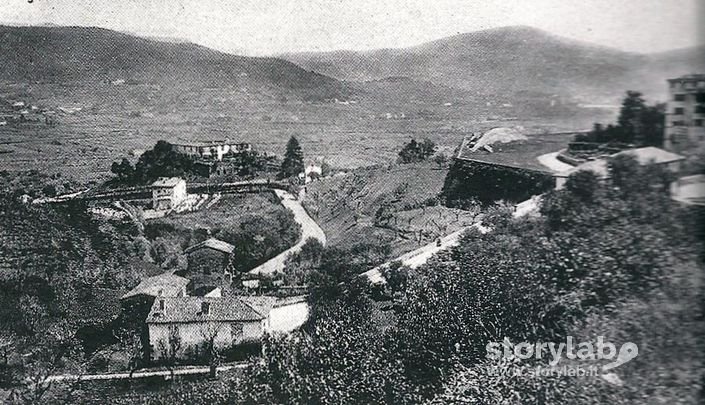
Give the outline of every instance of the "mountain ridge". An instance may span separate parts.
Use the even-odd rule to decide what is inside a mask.
[[[681,50],[680,53],[640,54],[566,38],[529,26],[511,26],[459,34],[404,48],[390,48],[357,52],[348,50],[323,52],[288,53],[279,56],[305,68],[341,80],[362,82],[392,77],[408,77],[477,93],[501,93],[514,94],[520,91],[527,91],[581,98],[585,101],[616,99],[627,89],[638,89],[661,96],[665,93],[665,78],[705,68],[697,56],[691,56],[692,49]]]

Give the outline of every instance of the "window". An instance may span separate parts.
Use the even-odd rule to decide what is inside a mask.
[[[673,121],[672,124],[672,126],[677,127],[686,125],[684,123],[684,121]]]
[[[702,119],[698,119],[694,120],[694,126],[699,127],[703,127],[703,124],[704,120]]]
[[[162,299],[160,299],[159,302],[159,309],[160,311],[164,311],[165,307],[165,301]]]
[[[683,115],[684,113],[684,108],[679,107],[674,109],[674,114],[677,115]]]
[[[686,95],[684,94],[675,94],[674,97],[674,101],[685,101]]]
[[[210,315],[210,303],[208,302],[202,302],[201,305],[201,311],[202,315]]]
[[[696,93],[696,102],[699,103],[705,103],[705,93],[700,92],[702,93]]]
[[[705,114],[705,106],[696,106],[695,109],[695,113],[700,114]]]

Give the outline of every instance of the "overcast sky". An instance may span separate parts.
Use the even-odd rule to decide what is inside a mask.
[[[703,1],[693,0],[32,0],[0,0],[0,24],[45,24],[95,26],[153,36],[179,37],[220,50],[251,55],[268,55],[293,51],[348,49],[358,50],[391,47],[404,47],[455,34],[508,25],[530,25],[562,36],[637,52],[653,52],[696,45],[703,42],[702,33],[696,28],[698,15],[703,16]]]

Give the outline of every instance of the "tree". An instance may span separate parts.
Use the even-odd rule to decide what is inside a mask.
[[[627,95],[623,100],[618,121],[618,125],[623,129],[623,138],[620,140],[627,143],[643,143],[643,127],[642,116],[646,108],[645,102],[640,92],[636,91],[627,91]]]
[[[297,139],[293,135],[287,143],[285,155],[281,167],[280,178],[287,178],[296,176],[304,171],[304,156],[300,145]]]
[[[424,161],[435,153],[436,147],[434,143],[431,140],[427,139],[420,143],[411,138],[410,142],[405,145],[399,153],[399,162],[404,164]]]

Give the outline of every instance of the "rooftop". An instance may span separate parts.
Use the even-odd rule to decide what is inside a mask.
[[[152,183],[152,187],[173,187],[177,186],[180,182],[184,181],[186,181],[182,179],[177,177],[173,177],[169,178],[160,178],[154,182]]]
[[[214,238],[210,238],[195,245],[189,247],[184,250],[184,253],[190,253],[194,251],[199,250],[203,248],[207,248],[223,252],[223,253],[232,254],[236,247],[224,241]]]
[[[567,147],[568,143],[572,141],[577,132],[525,135],[529,139],[513,141],[508,143],[495,143],[491,144],[492,152],[482,149],[473,152],[468,142],[464,142],[457,156],[457,159],[535,171],[549,174],[553,174],[553,171],[539,162],[538,157],[545,154],[558,151]]]
[[[685,160],[685,157],[659,148],[651,146],[649,147],[645,147],[627,150],[618,153],[612,156],[623,155],[629,155],[635,157],[641,165],[652,163],[660,164],[664,163],[668,163]]]
[[[215,321],[223,322],[244,321],[259,321],[266,318],[266,316],[257,311],[240,297],[184,297],[156,299],[146,320],[147,323],[181,323]],[[209,313],[202,313],[202,303],[209,303]],[[164,300],[164,310],[160,311],[160,301]]]
[[[686,74],[688,75],[684,75],[677,78],[668,79],[669,82],[684,81],[692,81],[705,80],[705,74]]]
[[[145,278],[134,288],[120,298],[125,299],[142,295],[155,297],[160,295],[166,297],[175,297],[180,295],[183,290],[191,280],[169,273],[164,273],[159,275]]]
[[[685,157],[667,151],[656,147],[645,147],[627,150],[611,155],[610,157],[625,155],[634,157],[640,165],[655,164],[665,164],[680,161],[685,159]],[[603,158],[581,164],[560,174],[563,176],[568,176],[578,171],[592,171],[600,177],[605,178],[609,176],[609,170],[608,159]]]
[[[234,142],[227,139],[225,140],[214,140],[192,141],[178,141],[170,142],[170,144],[178,146],[189,146],[197,147],[216,146],[221,145],[244,144],[248,144],[245,142]]]

